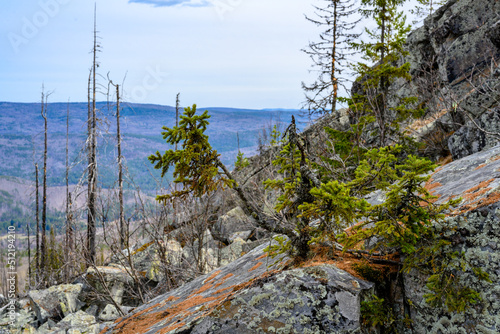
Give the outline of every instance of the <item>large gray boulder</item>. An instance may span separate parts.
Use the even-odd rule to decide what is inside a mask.
[[[500,108],[497,107],[483,114],[477,119],[469,121],[448,139],[448,146],[452,155],[453,159],[459,159],[464,157],[495,146],[500,143]]]
[[[32,290],[27,293],[31,301],[31,307],[37,315],[39,321],[43,322],[48,318],[62,318],[81,309],[84,304],[78,298],[82,290],[82,285],[78,284],[62,284],[64,285],[53,286],[44,290]]]
[[[425,302],[423,295],[428,292],[425,286],[426,278],[415,272],[404,275],[406,294],[410,301],[414,333],[500,333],[500,146],[465,157],[444,166],[434,173],[426,186],[438,198],[437,203],[441,203],[451,198],[462,198],[461,203],[449,212],[446,219],[451,228],[446,237],[454,241],[451,250],[464,254],[466,260],[473,266],[488,272],[491,283],[479,280],[471,270],[461,274],[460,279],[467,286],[480,292],[482,300],[462,314],[448,313],[443,310],[431,308]]]
[[[500,92],[494,89],[487,92],[476,89],[470,84],[479,85],[487,84],[491,88],[498,87],[500,82],[498,77],[491,72],[492,60],[500,59],[500,48],[499,39],[500,5],[499,1],[483,0],[451,0],[424,20],[424,25],[411,33],[407,40],[407,49],[410,53],[404,60],[410,63],[413,80],[408,90],[421,96],[424,100],[431,99],[434,107],[451,108],[452,102],[457,102],[474,115],[479,116],[488,108],[494,107],[498,102]]]
[[[360,302],[364,297],[372,292],[373,284],[355,277],[330,264],[287,270],[281,269],[289,260],[284,254],[273,259],[268,258],[263,250],[267,245],[262,245],[228,265],[194,280],[177,289],[156,298],[144,305],[134,310],[132,314],[118,320],[103,333],[129,332],[138,333],[244,333],[360,333]]]
[[[104,296],[110,296],[117,304],[122,305],[125,296],[133,290],[134,280],[131,269],[127,267],[119,265],[111,265],[107,266],[89,267],[85,275],[85,279],[92,288],[93,292],[98,298]]]
[[[427,142],[426,154],[437,159],[447,155],[447,141],[449,136],[458,130],[471,117],[475,119],[499,106],[500,96],[500,15],[500,2],[489,0],[449,0],[446,4],[425,19],[423,25],[410,33],[405,46],[408,55],[399,60],[399,65],[409,62],[412,79],[409,83],[403,79],[396,80],[390,87],[391,95],[388,102],[390,106],[396,106],[402,97],[415,96],[419,98],[419,104],[427,109],[425,117],[409,125],[408,131],[418,139]],[[468,125],[464,139],[459,141],[460,146],[466,146],[465,140],[469,140],[471,148],[477,146],[482,139],[474,137],[479,134]],[[351,94],[358,92],[362,89],[359,82],[354,82]],[[459,154],[453,154],[455,158],[463,156],[468,149]]]
[[[254,230],[255,226],[252,219],[246,215],[242,208],[238,206],[220,217],[219,218],[212,228],[212,233],[214,238],[228,244],[231,236],[235,233],[250,230]]]

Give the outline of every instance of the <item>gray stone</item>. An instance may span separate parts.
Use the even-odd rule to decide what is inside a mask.
[[[241,257],[243,253],[244,253],[243,248],[246,243],[245,241],[239,238],[237,238],[228,246],[221,249],[220,252],[219,266],[224,266],[234,261],[240,257]]]
[[[98,312],[99,308],[97,305],[93,304],[94,305],[90,305],[85,311],[87,313],[92,316],[96,317]]]
[[[426,109],[426,117],[410,125],[411,132],[418,140],[430,141],[425,153],[435,158],[446,156],[446,146],[449,135],[456,131],[469,120],[468,114],[474,119],[480,119],[483,114],[492,110],[500,104],[500,69],[498,65],[500,60],[500,23],[498,15],[500,11],[500,2],[488,0],[451,0],[425,19],[423,26],[411,32],[407,39],[405,47],[409,54],[401,59],[398,64],[409,63],[412,81],[396,80],[389,89],[397,98],[389,97],[389,105],[395,107],[399,102],[399,97],[416,96]],[[471,129],[470,125],[466,125],[470,130],[462,130],[462,135],[467,138],[459,141],[460,146],[472,146],[459,154],[453,154],[454,158],[462,157],[468,152],[474,153],[478,151],[477,147],[491,147],[491,145],[481,143],[481,139],[476,139],[477,132]],[[352,93],[358,92],[361,86],[353,84]]]
[[[96,321],[95,317],[88,314],[82,311],[78,311],[78,312],[71,314],[64,318],[61,322],[57,324],[57,328],[66,329],[68,334],[98,334],[100,328]]]
[[[3,330],[7,333],[16,333],[21,331],[21,330],[36,326],[36,317],[34,313],[28,310],[24,309],[20,309],[11,314],[12,313],[5,313],[0,319],[0,334]]]
[[[245,214],[241,207],[237,207],[227,212],[224,216],[219,217],[218,221],[214,224],[211,230],[213,235],[215,239],[222,241],[227,244],[229,243],[229,239],[231,235],[237,232],[248,230],[253,230],[255,227],[252,219]]]
[[[448,146],[453,157],[453,159],[459,159],[492,147],[498,145],[500,142],[500,108],[494,108],[473,121],[475,122],[470,121],[448,138]]]
[[[120,313],[114,305],[110,304],[108,304],[101,312],[99,315],[98,319],[102,321],[112,321],[118,319],[121,315]]]
[[[97,291],[97,293],[107,295],[110,293],[116,303],[121,304],[125,293],[125,290],[133,287],[134,280],[131,276],[131,269],[120,265],[109,265],[111,266],[89,267],[85,276],[90,285],[94,287]],[[105,288],[103,284],[107,285],[107,289]]]
[[[224,267],[196,279],[135,309],[132,313],[112,324],[104,334],[142,328],[149,333],[172,333],[176,332],[197,333],[307,333],[361,333],[360,324],[360,301],[373,292],[373,284],[356,278],[332,265],[322,265],[313,267],[279,271],[290,260],[283,254],[273,259],[267,259],[263,250],[268,244],[258,247],[242,257]],[[162,313],[162,317],[149,316]]]
[[[474,333],[474,331],[464,331],[464,328],[476,328],[478,333],[500,333],[500,252],[496,249],[500,242],[500,145],[491,149],[482,151],[445,165],[432,175],[426,186],[438,197],[436,203],[442,203],[452,198],[462,198],[462,201],[447,214],[446,222],[451,228],[445,236],[455,242],[450,250],[463,254],[472,267],[480,268],[488,274],[492,282],[479,280],[471,268],[460,274],[460,280],[467,286],[480,292],[482,300],[462,314],[450,313],[430,307],[425,302],[424,296],[428,291],[424,284],[428,278],[415,271],[404,275],[406,296],[410,301],[414,333]]]
[[[78,297],[83,287],[79,284],[74,285],[72,284],[62,284],[64,285],[53,286],[44,290],[35,290],[29,291],[28,295],[32,302],[32,307],[43,322],[44,319],[48,317],[53,318],[62,317],[77,311],[84,305],[78,298]]]
[[[236,232],[231,235],[228,240],[232,243],[235,239],[239,239],[238,238],[243,240],[246,241],[250,238],[253,232],[254,231],[249,230],[247,231],[242,231]]]

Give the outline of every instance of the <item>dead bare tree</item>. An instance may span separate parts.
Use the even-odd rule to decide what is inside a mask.
[[[40,242],[39,238],[40,234],[39,208],[39,181],[38,174],[39,176],[38,167],[38,163],[35,163],[35,204],[36,210],[35,214],[36,228],[36,243],[35,272],[35,285],[37,285],[39,281],[40,277],[39,278],[40,270]]]
[[[95,4],[94,13],[93,50],[92,48],[93,59],[91,73],[92,88],[91,89],[92,97],[90,100],[90,92],[89,90],[88,138],[88,189],[87,212],[87,240],[86,259],[89,264],[95,263],[96,247],[96,204],[97,182],[97,165],[96,148],[97,144],[96,135],[97,120],[96,113],[96,71],[98,66],[97,61],[97,54],[98,50],[96,20],[96,6]]]
[[[69,100],[67,107],[66,124],[66,173],[65,177],[66,181],[66,213],[65,246],[65,278],[66,282],[68,282],[73,272],[73,251],[74,253],[73,244],[74,246],[73,237],[73,231],[72,220],[71,207],[72,205],[71,200],[71,196],[69,188],[69,172],[70,168],[69,163],[69,116],[70,112],[69,107]]]
[[[42,217],[41,246],[40,267],[41,273],[45,280],[46,267],[47,261],[46,227],[47,221],[47,164],[48,142],[48,131],[47,108],[47,104],[48,98],[51,93],[45,93],[43,85],[42,84],[41,115],[44,120],[44,144],[43,167],[43,183],[42,206]]]

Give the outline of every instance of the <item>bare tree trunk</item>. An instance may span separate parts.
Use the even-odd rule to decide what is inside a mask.
[[[72,224],[70,212],[70,201],[71,203],[69,188],[69,103],[68,101],[67,113],[67,117],[66,146],[66,223],[65,246],[65,258],[66,262],[65,267],[65,279],[67,283],[72,273],[72,269],[74,264],[72,260],[72,255],[73,251],[72,246],[73,244],[72,239],[73,233],[72,228]]]
[[[337,24],[338,16],[337,12],[338,8],[338,2],[334,1],[333,29],[332,48],[332,61],[331,76],[331,80],[333,87],[333,94],[331,103],[332,107],[331,111],[332,115],[336,110],[336,106],[338,91],[338,81],[335,72],[336,67],[337,47]]]
[[[123,187],[123,173],[121,145],[120,122],[120,100],[119,85],[116,85],[117,111],[117,139],[118,161],[118,173],[119,195],[119,215],[120,237],[120,243],[121,249],[125,249],[125,245],[128,245],[128,235],[125,229],[124,210]]]
[[[37,285],[39,281],[40,265],[40,242],[39,238],[40,234],[39,208],[39,192],[38,165],[39,164],[35,163],[35,185],[36,191],[35,189],[36,196],[35,194],[36,210],[36,256],[35,261],[36,259],[35,268],[35,282]]]
[[[46,226],[47,204],[47,155],[48,147],[47,138],[48,134],[47,109],[47,103],[46,105],[47,97],[42,89],[42,109],[41,114],[44,119],[44,146],[43,169],[43,183],[42,206],[42,215],[41,248],[41,262],[40,266],[43,278],[45,273],[46,268],[45,267],[47,262],[46,255]]]
[[[387,145],[386,140],[387,125],[386,122],[387,103],[386,102],[388,91],[388,83],[386,77],[382,75],[380,84],[381,88],[381,101],[379,102],[378,111],[379,109],[377,120],[379,125],[380,131],[380,146],[382,147]],[[384,62],[385,55],[385,44],[386,22],[386,16],[387,10],[385,1],[382,8],[381,29],[381,38],[380,42],[382,46],[381,49],[381,64],[385,63]]]
[[[96,60],[97,46],[96,15],[96,8],[94,11],[94,38],[93,53],[92,76],[92,107],[89,114],[89,122],[90,126],[89,139],[89,146],[88,197],[87,224],[87,259],[88,265],[95,263],[95,256],[96,252],[95,248],[96,230],[96,187],[97,183],[96,148],[96,72],[97,64]]]
[[[177,93],[176,98],[176,115],[175,122],[177,128],[178,126],[179,115],[180,109],[180,93]],[[177,220],[178,211],[177,206],[177,201],[174,199],[173,205],[174,209],[174,213],[173,222],[174,226],[177,226],[178,218]],[[174,183],[174,191],[177,191],[177,183]],[[175,151],[177,151],[177,143],[175,143]]]
[[[27,249],[28,253],[28,285],[30,288],[31,284],[32,277],[31,262],[31,256],[30,231],[29,223],[26,224],[27,230],[27,239],[28,245]]]

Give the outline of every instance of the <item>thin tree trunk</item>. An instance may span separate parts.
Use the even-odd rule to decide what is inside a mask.
[[[178,127],[179,114],[180,110],[180,93],[177,93],[176,98],[176,111],[175,126]],[[173,221],[174,227],[177,227],[177,223],[178,221],[177,217],[178,213],[177,205],[177,201],[174,199],[173,203],[174,211],[174,216]],[[174,191],[177,191],[178,187],[177,188],[177,183],[174,183]],[[177,151],[177,143],[175,143],[175,151]]]
[[[381,96],[381,100],[378,107],[379,111],[378,120],[380,131],[380,147],[386,146],[386,129],[387,129],[385,113],[386,113],[386,98],[388,87],[386,78],[382,75],[380,84],[382,93]],[[386,16],[387,12],[386,5],[384,2],[382,9],[381,26],[381,63],[383,66],[385,55],[385,44],[386,22]]]
[[[31,265],[31,253],[30,234],[30,230],[29,223],[26,224],[27,230],[28,248],[28,287],[31,287],[32,274]]]
[[[35,185],[36,189],[35,193],[36,193],[35,197],[36,207],[36,254],[35,262],[36,260],[35,267],[35,281],[36,285],[37,285],[39,281],[40,265],[40,242],[39,238],[40,234],[39,208],[39,192],[38,165],[39,164],[35,163]]]
[[[47,104],[47,97],[42,91],[42,109],[41,114],[44,119],[44,146],[43,169],[43,183],[42,206],[42,211],[41,252],[41,268],[42,276],[45,277],[46,265],[47,261],[46,256],[46,229],[47,201],[47,160],[48,142],[48,138]]]
[[[119,194],[119,215],[120,237],[120,245],[123,250],[127,244],[128,246],[128,236],[125,230],[124,211],[123,186],[123,173],[122,158],[121,145],[120,122],[120,100],[119,85],[116,85],[117,109],[117,139],[118,161],[118,172]]]
[[[89,190],[87,220],[87,257],[88,265],[95,263],[96,247],[95,243],[96,235],[96,209],[95,205],[96,199],[97,172],[96,163],[96,72],[97,64],[96,60],[97,46],[96,15],[96,7],[94,13],[94,38],[93,53],[92,76],[92,103],[91,114],[89,120],[90,126],[89,161],[88,184]]]
[[[334,8],[333,23],[332,56],[332,60],[331,79],[333,87],[332,108],[331,110],[332,114],[336,111],[336,103],[338,92],[338,81],[335,72],[336,66],[337,48],[336,50],[337,42],[337,27],[338,13],[337,15],[338,0],[334,0]]]
[[[66,146],[66,218],[65,251],[65,256],[66,262],[65,269],[65,277],[67,283],[71,275],[73,266],[72,255],[73,252],[72,247],[73,242],[72,241],[72,224],[70,214],[70,204],[69,179],[69,103],[68,101],[67,112],[67,117]]]

